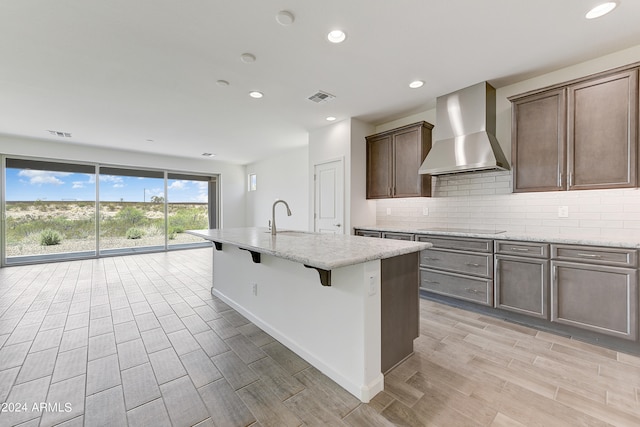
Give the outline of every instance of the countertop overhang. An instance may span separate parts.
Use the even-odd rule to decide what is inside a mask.
[[[431,243],[402,241],[387,239],[372,239],[365,237],[349,235],[324,234],[300,231],[286,230],[279,231],[274,237],[267,228],[233,228],[190,230],[186,232],[204,239],[223,244],[229,244],[258,253],[270,255],[286,259],[319,269],[329,270],[379,259],[384,259],[415,252],[431,247]]]

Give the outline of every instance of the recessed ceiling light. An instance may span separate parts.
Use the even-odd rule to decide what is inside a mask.
[[[252,63],[256,61],[256,56],[250,53],[243,53],[240,57],[242,62],[247,63]]]
[[[254,98],[258,99],[263,97],[263,93],[258,91],[253,91],[249,93],[249,97],[250,95],[253,99]]]
[[[326,120],[329,121],[335,121],[336,119],[337,118],[333,116],[330,116],[326,117]]]
[[[146,142],[155,142],[154,139],[146,139]]]
[[[610,12],[617,7],[618,3],[614,1],[605,2],[598,5],[589,10],[585,16],[588,19],[594,19],[602,16]]]
[[[229,86],[229,82],[225,80],[218,80],[217,79],[216,84],[221,87],[225,87]]]
[[[284,10],[279,12],[278,12],[276,16],[276,21],[281,25],[286,26],[290,25],[294,22],[295,18],[293,14],[288,11]]]
[[[412,81],[409,85],[409,87],[414,89],[422,87],[424,85],[424,81],[420,80],[414,80],[416,81]]]
[[[215,157],[216,155],[212,153],[208,153],[204,152],[206,153],[202,153],[202,156],[207,157]]]
[[[339,30],[334,30],[330,32],[329,32],[327,36],[327,38],[330,42],[335,43],[341,43],[346,39],[346,35],[343,31]]]

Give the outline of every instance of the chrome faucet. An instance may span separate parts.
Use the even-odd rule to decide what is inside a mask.
[[[275,208],[278,203],[283,203],[285,206],[287,210],[287,215],[290,216],[292,215],[291,211],[286,201],[279,199],[278,199],[273,203],[272,210],[271,231],[271,235],[276,235],[276,227],[275,212]]]

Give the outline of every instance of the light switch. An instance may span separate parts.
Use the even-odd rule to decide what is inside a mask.
[[[391,215],[391,208],[386,208],[386,215]]]
[[[428,207],[424,207],[423,206],[422,211],[423,216],[428,216],[429,214],[429,209]]]

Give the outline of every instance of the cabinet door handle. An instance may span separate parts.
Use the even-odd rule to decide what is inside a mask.
[[[528,252],[531,250],[527,248],[510,247],[509,250],[519,252]]]
[[[602,256],[600,255],[592,254],[580,253],[575,254],[580,257],[587,258],[602,258]]]
[[[440,284],[440,282],[436,281],[432,281],[425,279],[423,279],[423,282],[431,284]]]
[[[472,288],[465,288],[465,291],[476,294],[480,293],[481,292],[477,290]]]
[[[476,267],[481,267],[481,265],[476,263],[466,263],[467,266]]]

